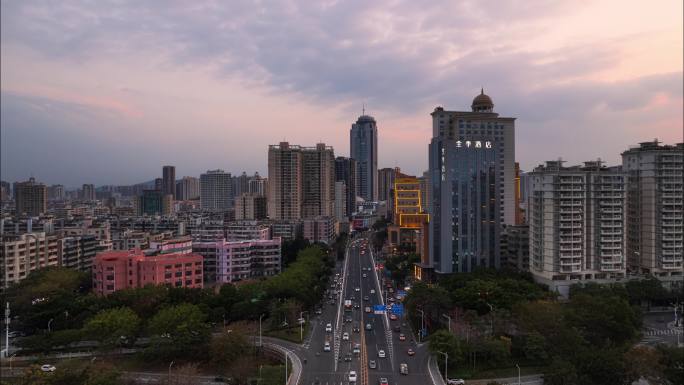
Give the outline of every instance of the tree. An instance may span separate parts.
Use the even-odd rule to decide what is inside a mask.
[[[547,368],[544,374],[544,385],[579,385],[579,380],[577,370],[573,364],[565,359],[555,358]]]
[[[580,383],[588,385],[623,385],[627,382],[625,362],[623,360],[623,354],[621,349],[611,348],[596,349],[592,347],[581,350],[575,357],[575,365],[579,377]]]
[[[408,294],[404,301],[409,314],[412,316],[412,322],[420,327],[420,314],[417,310],[421,310],[424,312],[427,324],[439,322],[440,317],[451,308],[451,302],[447,291],[438,286],[429,286],[423,283],[416,283]]]
[[[87,321],[83,329],[85,335],[100,342],[104,349],[110,349],[116,346],[128,345],[133,343],[137,335],[141,323],[140,318],[129,308],[125,307],[121,307],[102,311]]]
[[[218,336],[213,338],[210,345],[211,360],[216,364],[222,366],[229,365],[237,359],[242,356],[250,350],[250,346],[245,335],[239,331],[234,330],[231,332],[225,332]]]
[[[547,352],[547,343],[546,338],[539,333],[535,331],[529,334],[525,337],[524,342],[523,352],[525,359],[531,362],[542,363],[548,360],[549,356]]]
[[[639,380],[642,377],[651,383],[660,383],[663,376],[664,366],[662,362],[662,355],[657,349],[647,346],[638,345],[634,346],[624,354],[624,359],[627,370],[626,376],[628,384]]]
[[[453,365],[462,362],[463,358],[463,353],[458,338],[454,335],[443,329],[441,329],[429,336],[428,343],[428,348],[434,355],[438,355],[440,352],[447,353],[449,364]],[[436,362],[440,364],[444,361],[440,359]]]
[[[665,345],[658,345],[657,350],[661,353],[661,358],[660,362],[663,367],[663,376],[667,384],[681,384],[682,378],[684,378],[684,347],[673,347]]]
[[[206,315],[202,313],[196,305],[186,304],[181,304],[174,306],[167,307],[159,311],[149,322],[148,328],[151,335],[150,346],[148,351],[154,357],[165,359],[187,356],[191,356],[195,353],[204,351],[210,336],[209,326],[205,323]]]

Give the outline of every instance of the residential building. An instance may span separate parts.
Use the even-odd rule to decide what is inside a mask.
[[[93,290],[100,295],[107,295],[119,290],[143,287],[147,285],[166,285],[174,287],[203,288],[203,277],[202,256],[197,254],[165,254],[154,256],[145,256],[141,250],[127,250],[125,251],[110,251],[98,254],[93,264],[92,272]]]
[[[243,193],[235,199],[235,220],[259,220],[267,218],[267,200],[265,196],[251,193]]]
[[[5,181],[0,181],[0,202],[4,202],[9,201],[11,196],[12,196],[11,185],[9,182]]]
[[[267,196],[268,183],[268,179],[260,176],[258,172],[256,172],[253,177],[250,178],[248,182],[248,192],[254,194],[263,196]]]
[[[58,239],[59,243],[58,249],[59,255],[59,262],[61,266],[89,273],[91,270],[93,260],[97,253],[108,250],[95,235],[84,235],[82,236],[75,236],[63,237]]]
[[[350,217],[355,210],[357,195],[358,184],[357,173],[357,164],[356,159],[344,157],[337,157],[335,160],[335,167],[336,181],[342,181],[345,183],[346,193],[346,216]]]
[[[176,183],[176,192],[175,199],[180,201],[193,200],[200,198],[200,182],[198,178],[187,176],[185,176]]]
[[[607,168],[599,161],[585,162],[583,166],[564,167],[560,161],[549,161],[537,167],[530,173],[531,183],[529,211],[529,241],[530,269],[535,280],[566,297],[568,296],[570,286],[577,283],[593,282],[606,283],[625,278],[626,269],[625,252],[626,207],[625,174],[617,167]]]
[[[335,189],[335,158],[333,148],[322,143],[318,143],[315,147],[302,147],[302,176],[301,180],[302,186],[301,202],[302,200],[301,214],[302,218],[314,218],[322,216],[329,217],[334,216]]]
[[[34,178],[30,178],[28,181],[15,183],[14,189],[16,208],[16,215],[19,216],[24,215],[39,216],[47,211],[47,188],[44,184],[36,182]]]
[[[684,144],[662,145],[655,140],[651,142],[645,142],[622,153],[622,169],[627,175],[627,255],[628,267],[631,273],[652,275],[662,280],[669,286],[682,288],[682,279],[684,247],[683,168]]]
[[[308,218],[303,220],[303,237],[313,243],[319,242],[328,244],[335,240],[335,220],[331,217],[321,217],[317,218]]]
[[[522,225],[505,225],[501,235],[501,247],[502,259],[501,263],[502,267],[507,267],[515,269],[522,272],[530,271],[529,235],[529,225],[524,224]]]
[[[374,201],[378,199],[378,168],[377,164],[378,156],[378,144],[377,125],[374,118],[364,114],[357,119],[356,123],[352,124],[350,132],[350,158],[355,159],[357,163],[357,195],[368,201]]]
[[[149,248],[143,252],[147,255],[179,254],[188,254],[192,253],[193,247],[193,240],[191,236],[183,236],[174,238],[154,240],[149,241]]]
[[[397,170],[393,168],[383,168],[378,171],[378,201],[386,201],[391,206],[393,198],[392,192],[394,185],[394,181]]]
[[[64,186],[60,184],[56,184],[58,185],[51,185],[48,189],[48,200],[55,201],[61,201],[65,199],[65,195]]]
[[[154,183],[154,190],[161,191],[163,191],[164,187],[162,178],[155,178]]]
[[[16,235],[3,236],[0,245],[0,267],[2,271],[0,286],[5,289],[11,285],[19,282],[24,279],[32,272],[41,268],[59,265],[59,245],[58,238],[53,235],[48,235],[43,232],[35,232]]]
[[[271,229],[269,225],[255,220],[245,220],[241,221],[229,222],[223,226],[225,230],[225,239],[228,241],[259,240],[266,240],[271,239]]]
[[[288,240],[297,238],[298,236],[302,236],[303,228],[302,221],[296,221],[275,221],[271,222],[271,236],[274,238],[280,238],[284,240]]]
[[[249,240],[229,242],[227,241],[218,245],[218,258],[217,283],[229,283],[263,277],[273,276],[277,274],[281,271],[281,240],[278,238],[270,240]]]
[[[138,201],[138,215],[159,216],[170,216],[173,212],[173,197],[170,195],[165,195],[162,191],[156,190],[144,190]]]
[[[500,231],[502,224],[515,223],[514,168],[514,142],[515,118],[501,117],[493,109],[494,105],[490,97],[482,92],[473,99],[470,112],[450,111],[438,106],[431,114],[433,122],[433,136],[429,150],[430,206],[430,262],[436,274],[447,274],[457,272],[469,272],[478,267],[500,268]]]
[[[231,174],[219,169],[215,170],[210,170],[200,176],[200,199],[203,210],[213,212],[224,212],[233,208],[233,196]]]
[[[419,179],[421,195],[421,200],[422,208],[424,213],[430,213],[430,199],[431,195],[430,190],[430,186],[431,184],[429,176],[430,175],[429,171],[425,171]]]

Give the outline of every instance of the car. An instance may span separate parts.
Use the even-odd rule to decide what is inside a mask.
[[[368,331],[372,330],[372,327],[370,323],[367,323],[366,326],[366,330],[370,330]]]
[[[332,331],[332,327],[331,323],[328,323],[325,328],[325,330],[327,333],[331,333]]]
[[[363,278],[366,278],[367,276],[366,272],[365,274],[364,272],[362,275]]]
[[[355,289],[356,292],[359,292],[360,290],[359,286],[358,288],[357,286]]]
[[[350,371],[348,376],[349,382],[356,382],[357,380],[357,375],[356,371]]]
[[[388,384],[388,379],[383,377],[379,379],[379,385],[388,385],[389,383]]]
[[[405,341],[406,339],[405,335],[402,333],[403,334],[399,334],[399,340],[401,341]]]
[[[359,309],[360,307],[361,306],[357,303],[355,303],[354,306],[354,308]]]
[[[365,307],[365,313],[371,313],[371,308],[369,307]]]
[[[54,372],[56,369],[55,365],[45,364],[41,366],[41,371],[44,372]]]
[[[317,315],[321,315],[322,313],[322,309],[318,308],[315,310],[315,314]]]
[[[385,358],[386,356],[386,354],[384,350],[380,349],[378,352],[378,357],[381,358]]]
[[[347,317],[345,320],[346,323],[350,323],[352,322],[352,318],[351,317]]]
[[[357,333],[360,332],[360,329],[358,324],[354,324],[354,327],[353,325],[352,331]]]
[[[403,375],[408,375],[408,365],[405,363],[401,363],[400,366],[400,373]]]
[[[353,359],[352,358],[351,353],[350,355],[349,353],[345,355],[344,360],[344,361],[349,362]]]
[[[410,356],[411,356],[415,355],[415,351],[410,348],[407,350],[407,354]]]
[[[401,332],[401,327],[398,325],[396,325],[393,327],[393,331],[396,332]]]
[[[399,318],[395,315],[397,314],[392,313],[391,315],[390,313],[390,320],[396,320]]]
[[[447,381],[447,385],[465,385],[465,381],[462,379],[448,379]]]
[[[363,299],[365,301],[369,301],[369,296],[364,296]]]
[[[377,367],[376,361],[372,360],[370,360],[369,363],[369,368],[372,369],[376,369]]]
[[[352,352],[355,354],[360,354],[360,343],[359,345],[358,343],[354,345]]]
[[[373,289],[371,289],[370,292],[370,294],[375,294],[375,290]]]
[[[326,352],[327,352],[331,351],[331,347],[330,343],[326,341],[324,344],[323,350]]]
[[[350,339],[349,334],[350,333],[345,332],[344,334],[343,332],[342,339],[342,340],[347,341]]]

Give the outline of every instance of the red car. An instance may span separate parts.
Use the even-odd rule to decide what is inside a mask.
[[[407,352],[408,355],[411,356],[415,355],[415,351],[413,351],[413,350],[409,348]]]

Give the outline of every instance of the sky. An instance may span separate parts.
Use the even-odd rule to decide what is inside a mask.
[[[431,138],[431,111],[437,106],[466,112],[482,86],[502,116],[516,117],[516,157],[525,171],[547,160],[562,158],[570,164],[601,158],[609,164],[619,164],[621,152],[638,143],[656,138],[668,145],[683,141],[682,0],[658,0],[657,5],[641,0],[575,0],[419,1],[415,0],[341,1],[66,1],[1,0],[0,177],[7,181],[24,180],[31,176],[47,184],[132,184],[160,177],[163,164],[176,165],[176,176],[197,176],[208,169],[267,174],[267,146],[284,140],[309,147],[321,141],[334,147],[336,156],[349,156],[349,129],[363,109],[377,119],[379,135],[379,167],[401,167],[405,173],[419,174],[428,167],[427,149]]]

